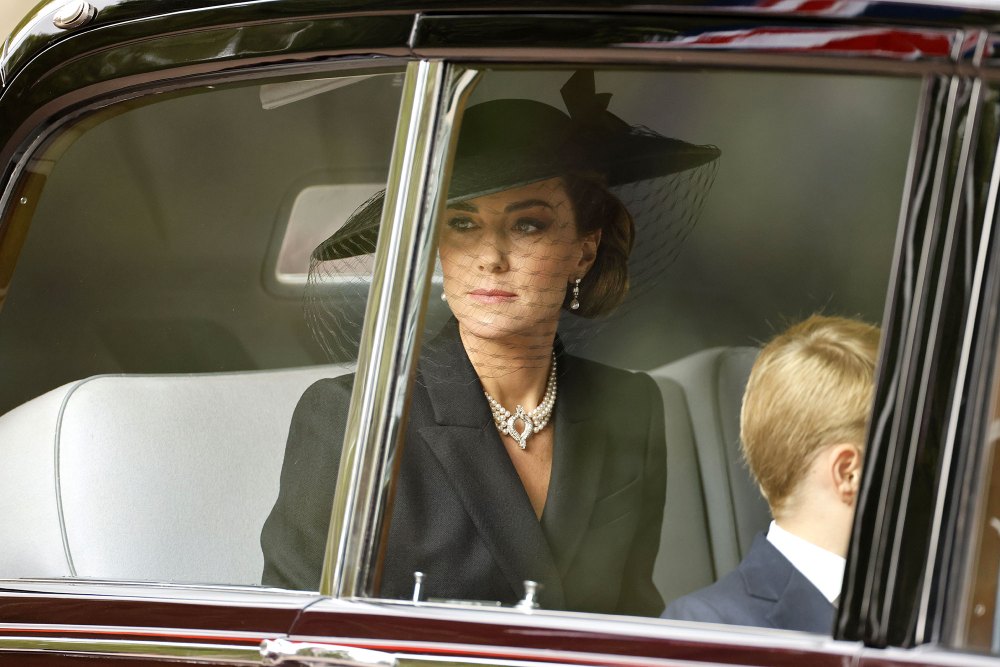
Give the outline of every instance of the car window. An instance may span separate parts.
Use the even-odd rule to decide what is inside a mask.
[[[657,616],[672,602],[712,584],[735,570],[771,522],[769,508],[741,459],[738,419],[744,386],[761,344],[814,312],[878,324],[882,317],[921,83],[915,78],[718,70],[656,71],[495,68],[483,73],[462,116],[449,180],[440,193],[436,258],[392,503],[386,515],[380,576],[372,577],[368,593],[385,599],[542,608]],[[323,479],[323,405],[336,398],[333,389],[301,414],[294,456],[305,456]],[[292,533],[286,528],[271,551],[282,585],[305,586],[316,566],[279,547]],[[632,219],[633,242],[609,226],[599,234],[573,227],[581,210],[606,209],[614,220],[623,207]],[[629,275],[610,287],[586,277],[597,261],[598,248],[618,245]],[[334,233],[327,247],[362,263],[366,253],[350,249],[351,238]],[[316,266],[317,279],[352,284],[350,269]],[[339,312],[334,299],[311,304],[326,315]],[[354,216],[354,224],[373,228],[370,211]]]
[[[339,377],[349,388],[355,361],[354,351],[318,342],[303,306],[309,295],[334,296],[336,284],[306,282],[314,248],[385,184],[400,101],[402,69],[388,66],[242,83],[218,83],[106,105],[65,126],[27,164],[23,189],[8,218],[2,253],[18,262],[0,314],[0,412],[2,532],[11,536],[0,559],[0,577],[67,577],[259,585],[262,575],[261,528],[277,497],[284,448],[293,409],[307,388],[321,378]],[[357,319],[364,313],[364,298],[349,311]]]
[[[655,71],[498,68],[483,72],[461,115],[450,179],[441,187],[435,261],[419,336],[422,341],[377,562],[365,594],[383,599],[498,605],[649,616],[736,570],[772,517],[739,452],[739,410],[746,378],[764,340],[815,312],[880,323],[921,84],[918,78],[713,69]],[[5,533],[22,536],[0,556],[0,578],[65,576],[319,589],[341,451],[351,398],[383,207],[396,193],[385,193],[403,77],[392,69],[210,86],[110,105],[63,129],[29,164],[23,195],[9,214],[4,250],[19,258],[0,316],[0,375],[18,380],[0,385],[0,446],[3,450]],[[621,207],[631,216],[635,239],[568,233],[566,211]],[[586,278],[598,247],[619,245],[628,274],[609,288]],[[542,391],[511,391],[510,378],[539,379]],[[540,338],[535,327],[541,320],[558,327]]]

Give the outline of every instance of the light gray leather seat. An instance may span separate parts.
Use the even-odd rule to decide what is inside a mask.
[[[0,534],[5,542],[0,554],[0,578],[77,576],[132,580],[256,584],[262,571],[259,531],[276,497],[288,425],[297,400],[312,381],[352,371],[348,364],[273,371],[222,374],[98,376],[62,386],[0,417]],[[720,348],[701,352],[650,372],[663,393],[668,449],[668,493],[661,548],[654,575],[658,587],[667,601],[710,583],[736,565],[753,537],[768,521],[767,508],[742,465],[738,445],[738,417],[743,388],[756,352],[755,348]]]
[[[97,376],[57,388],[0,417],[0,536],[0,578],[77,576],[131,580],[251,584],[259,582],[263,563],[259,545],[259,531],[276,497],[288,426],[297,400],[312,381],[353,371],[353,366],[336,365],[272,371],[193,375],[121,375]]]
[[[743,462],[739,444],[739,413],[746,382],[759,349],[751,347],[710,348],[650,371],[663,394],[668,452],[668,489],[660,551],[653,579],[667,602],[709,584],[735,567],[749,548],[754,535],[765,528],[770,520],[768,507]]]

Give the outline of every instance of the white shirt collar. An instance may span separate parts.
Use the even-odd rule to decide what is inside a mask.
[[[793,534],[783,529],[772,519],[767,533],[766,538],[786,559],[832,603],[840,596],[846,559]]]

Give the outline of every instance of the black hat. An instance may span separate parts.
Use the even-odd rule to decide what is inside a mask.
[[[590,173],[602,176],[608,186],[616,186],[688,170],[715,160],[721,154],[717,146],[696,145],[661,135],[646,128],[630,125],[607,110],[611,93],[596,94],[593,70],[582,70],[575,73],[560,90],[569,114],[547,104],[527,99],[504,99],[485,102],[469,107],[463,117],[448,195],[449,202],[470,199],[570,173]],[[385,192],[380,192],[359,208],[339,230],[315,249],[313,259],[319,261],[345,258],[373,252],[378,233]]]

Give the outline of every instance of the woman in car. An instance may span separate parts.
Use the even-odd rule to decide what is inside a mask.
[[[424,572],[423,590],[430,598],[514,603],[523,596],[525,579],[542,584],[538,599],[543,608],[656,616],[664,604],[650,578],[660,538],[666,479],[662,400],[652,378],[589,361],[565,352],[557,330],[563,311],[591,319],[608,314],[620,304],[629,287],[628,262],[635,232],[632,214],[608,188],[707,165],[719,155],[715,147],[693,145],[629,125],[606,110],[610,95],[595,95],[593,73],[577,72],[562,89],[569,115],[535,100],[499,99],[470,107],[464,115],[439,243],[444,295],[454,318],[421,349],[378,594],[387,598],[410,598],[416,572]],[[318,585],[353,376],[319,381],[302,396],[293,417],[281,477],[280,495],[262,531],[265,584],[314,590]],[[314,252],[318,262],[372,252],[381,211],[380,196],[357,211],[346,225]]]

